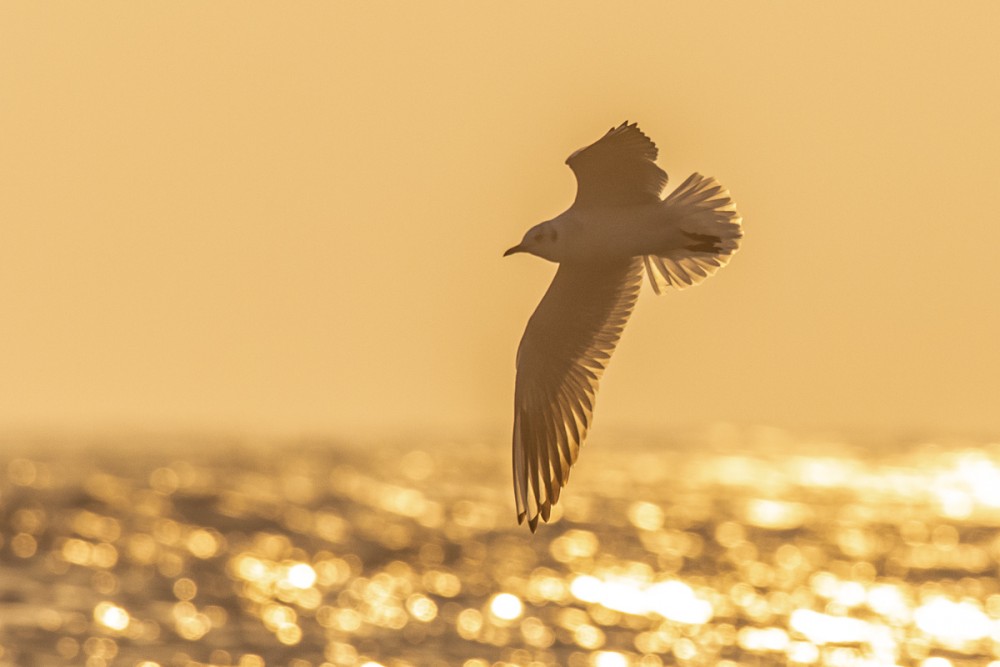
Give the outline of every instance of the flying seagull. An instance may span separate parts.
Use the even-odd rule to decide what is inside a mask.
[[[534,533],[540,518],[547,522],[574,465],[591,422],[598,384],[638,298],[644,266],[655,294],[671,287],[679,289],[698,284],[728,262],[741,243],[741,219],[727,189],[713,178],[694,173],[664,199],[660,195],[669,177],[655,162],[659,149],[634,123],[624,122],[590,145],[575,152],[566,161],[578,180],[576,199],[567,211],[528,230],[521,242],[503,254],[528,253],[559,264],[555,277],[528,322],[517,352],[513,436],[513,474],[518,523],[526,521]]]

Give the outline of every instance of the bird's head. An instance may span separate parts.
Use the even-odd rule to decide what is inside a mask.
[[[524,252],[552,261],[559,261],[560,249],[560,238],[555,220],[540,223],[529,229],[519,244],[506,250],[503,256]]]

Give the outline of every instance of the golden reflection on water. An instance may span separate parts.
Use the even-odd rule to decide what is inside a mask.
[[[722,446],[590,448],[551,523],[533,536],[513,524],[504,452],[482,445],[428,445],[420,447],[178,447],[141,453],[126,445],[77,454],[41,449],[0,458],[0,665],[49,664],[264,667],[569,665],[573,667],[797,665],[850,666],[917,665],[921,667],[1000,666],[1000,446],[976,444],[887,447],[876,457],[837,443],[794,443],[774,433],[762,443]]]

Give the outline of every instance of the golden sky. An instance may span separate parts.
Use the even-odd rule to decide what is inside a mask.
[[[0,17],[0,428],[202,429],[339,434],[426,429],[478,435],[510,428],[515,345],[555,266],[529,256],[500,257],[530,225],[558,214],[571,202],[576,184],[563,159],[627,118],[656,141],[673,186],[694,170],[715,176],[731,189],[746,222],[743,248],[729,266],[697,289],[655,297],[647,286],[601,388],[595,430],[650,429],[724,421],[788,426],[1000,431],[1000,222],[995,200],[1000,187],[1000,3],[705,3],[641,2],[617,11],[604,2],[130,2],[4,2]]]

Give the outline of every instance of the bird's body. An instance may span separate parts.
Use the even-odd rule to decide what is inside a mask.
[[[681,246],[688,241],[670,219],[673,211],[661,202],[624,207],[580,207],[574,206],[550,222],[559,232],[559,237],[566,239],[556,251],[553,261],[564,262],[601,262],[613,259],[626,259],[647,254],[666,253]]]
[[[681,288],[701,282],[729,260],[742,238],[741,222],[728,192],[713,179],[693,174],[664,200],[660,196],[668,177],[655,163],[657,148],[634,124],[623,123],[593,144],[576,152],[567,161],[579,181],[576,200],[564,214],[530,228],[521,243],[504,253],[527,252],[561,264],[552,283],[529,320],[518,349],[513,444],[514,487],[519,523],[527,520],[533,532],[540,518],[547,521],[565,483],[590,425],[598,383],[638,297],[644,267],[656,293],[670,286]]]

